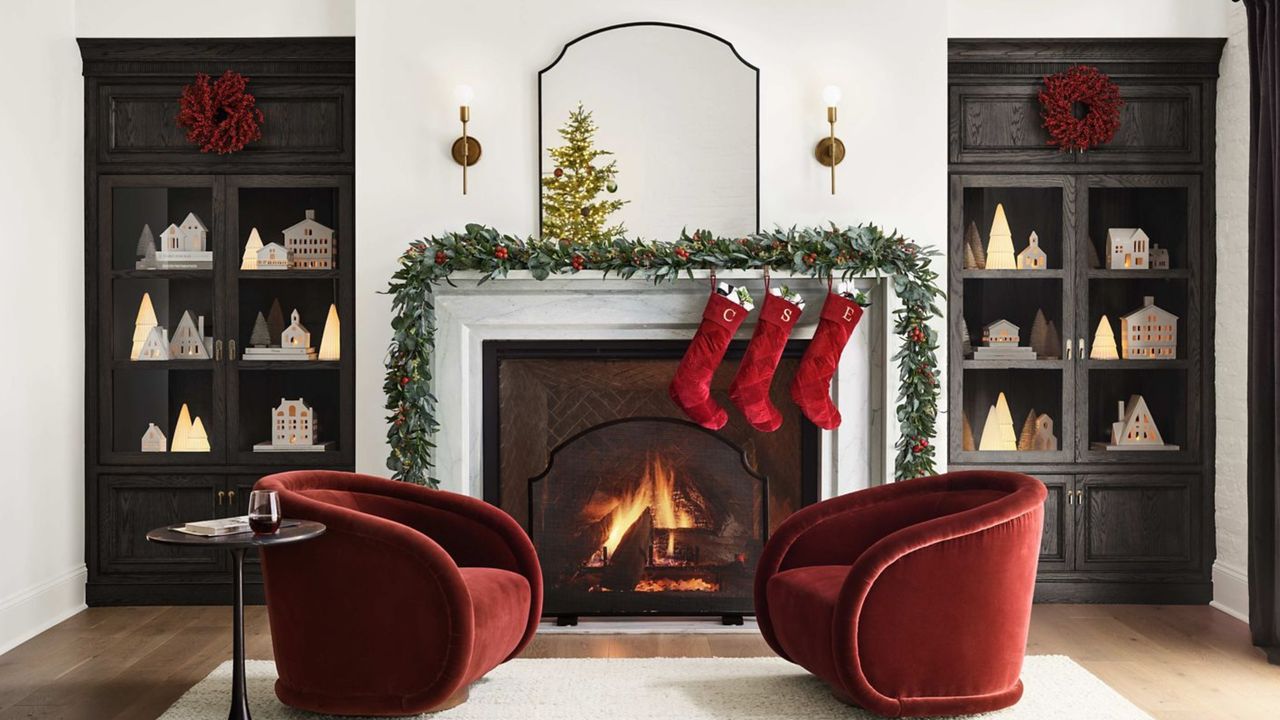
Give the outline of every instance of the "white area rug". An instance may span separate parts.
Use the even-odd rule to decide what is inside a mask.
[[[420,717],[438,720],[852,720],[876,717],[835,700],[822,682],[779,658],[521,659],[506,663],[472,686],[469,702],[448,711]],[[1006,720],[1151,720],[1145,714],[1083,668],[1064,656],[1033,656],[1026,659],[1023,675],[1026,691],[1018,706],[979,717]],[[228,661],[191,689],[160,720],[206,720],[225,716],[228,708],[231,669]],[[255,720],[318,720],[321,716],[286,708],[274,696],[273,685],[276,675],[272,661],[247,662],[252,713]]]

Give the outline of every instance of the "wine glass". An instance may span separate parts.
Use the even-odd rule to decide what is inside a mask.
[[[255,490],[250,493],[248,508],[248,514],[249,524],[254,533],[262,535],[276,533],[280,527],[281,517],[279,498],[277,491],[265,491]]]

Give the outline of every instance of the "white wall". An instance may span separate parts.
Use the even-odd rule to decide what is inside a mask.
[[[780,3],[773,0],[730,0],[623,2],[560,0],[553,4],[495,0],[427,4],[405,0],[357,3],[357,220],[358,226],[357,461],[363,471],[384,472],[385,452],[381,368],[390,334],[388,297],[381,294],[401,252],[412,239],[480,221],[522,235],[538,229],[537,71],[554,59],[565,42],[598,27],[629,21],[661,20],[694,26],[724,37],[761,70],[760,190],[762,226],[876,221],[926,244],[946,245],[946,27],[939,0],[931,1],[937,12],[922,11],[920,4],[865,0]],[[461,196],[459,170],[447,153],[459,130],[451,91],[461,81],[475,86],[471,131],[484,145],[484,159],[470,170],[470,195]],[[848,147],[848,159],[838,168],[838,195],[830,196],[826,169],[813,160],[813,147],[827,129],[819,93],[826,83],[844,88],[838,132]],[[945,437],[938,451],[945,458]]]
[[[1215,499],[1217,558],[1214,564],[1214,606],[1245,621],[1248,617],[1247,418],[1247,316],[1248,298],[1247,283],[1242,281],[1248,274],[1249,69],[1246,13],[1242,3],[1228,3],[1225,35],[1229,38],[1222,61],[1217,103],[1217,275],[1216,354],[1216,494]]]
[[[83,427],[83,322],[82,105],[72,0],[30,0],[6,4],[0,30],[0,66],[6,67],[5,94],[22,102],[8,105],[0,141],[0,228],[8,276],[0,285],[0,337],[5,341],[0,355],[0,456],[5,462],[0,489],[0,593],[0,652],[82,608],[84,600]]]
[[[220,0],[213,3],[175,0],[75,0],[75,32],[78,37],[274,37],[354,35],[354,0]]]
[[[1055,11],[1052,4],[1014,0],[948,0],[949,34],[954,37],[1199,37],[1228,37],[1221,66],[1217,104],[1217,300],[1215,369],[1216,375],[1216,495],[1215,500],[1217,559],[1213,566],[1214,606],[1238,618],[1247,620],[1247,474],[1246,357],[1242,351],[1247,339],[1247,286],[1239,280],[1247,272],[1248,100],[1248,54],[1244,5],[1224,0],[1076,0],[1068,13]]]

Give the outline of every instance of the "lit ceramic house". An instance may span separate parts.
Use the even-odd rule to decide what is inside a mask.
[[[1177,450],[1178,446],[1165,444],[1158,428],[1143,397],[1139,395],[1133,395],[1126,401],[1118,401],[1118,419],[1111,424],[1110,442],[1101,447],[1107,450]]]
[[[1024,270],[1038,270],[1047,268],[1047,258],[1046,253],[1039,247],[1038,233],[1032,232],[1029,237],[1028,246],[1017,255],[1017,260],[1018,268]]]
[[[289,268],[289,254],[283,245],[272,242],[263,246],[256,252],[256,265],[255,270],[284,270]]]
[[[1008,320],[999,319],[984,327],[982,341],[986,346],[1017,346],[1020,341],[1019,327]]]
[[[270,441],[255,444],[254,452],[307,452],[324,451],[331,443],[316,442],[319,431],[318,421],[312,408],[306,404],[303,398],[292,400],[281,398],[279,405],[272,410],[272,436]]]
[[[194,213],[189,213],[180,225],[172,224],[160,235],[160,250],[156,252],[154,261],[156,269],[203,269],[212,267],[212,253],[207,247],[208,229]]]
[[[1150,267],[1154,270],[1167,270],[1171,268],[1170,258],[1168,249],[1159,247],[1159,244],[1152,244],[1149,255]]]
[[[300,316],[296,308],[290,314],[291,324],[282,332],[281,339],[281,346],[284,348],[310,348],[310,333],[300,322]]]
[[[313,270],[330,269],[334,268],[333,257],[333,248],[334,230],[315,220],[315,211],[309,208],[305,213],[305,219],[282,231],[284,246],[289,255],[290,267],[294,269]]]
[[[1120,318],[1121,334],[1121,354],[1124,359],[1172,359],[1176,357],[1178,316],[1155,305],[1153,296],[1146,296],[1142,307]]]
[[[140,361],[159,361],[171,359],[170,343],[167,329],[161,326],[154,326],[150,330],[148,335],[140,349],[138,356],[133,359]]]
[[[149,423],[149,427],[144,433],[141,440],[141,452],[160,452],[162,453],[167,451],[167,439],[161,429],[155,423]]]
[[[1005,319],[999,319],[983,327],[982,346],[974,351],[974,359],[1036,359],[1035,351],[1029,347],[1020,347],[1020,330],[1018,326]]]
[[[204,336],[204,317],[199,315],[198,320],[193,321],[190,312],[184,312],[180,321],[173,334],[170,344],[170,359],[181,360],[197,359],[206,360],[212,357],[213,338]]]
[[[1146,233],[1141,228],[1112,228],[1107,231],[1107,269],[1137,269],[1144,270],[1149,268],[1150,241]]]

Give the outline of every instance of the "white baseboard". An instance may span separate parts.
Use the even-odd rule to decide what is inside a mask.
[[[61,575],[27,589],[20,591],[0,600],[0,655],[58,623],[85,609],[85,584],[88,571],[83,564]]]
[[[1246,572],[1215,562],[1212,568],[1213,600],[1211,606],[1245,623],[1249,622],[1249,605],[1248,578]]]

